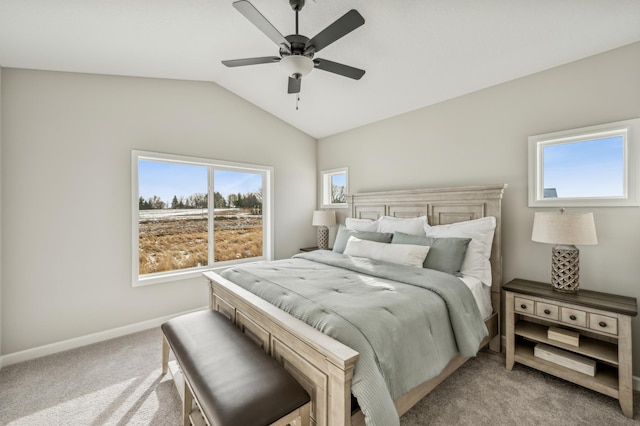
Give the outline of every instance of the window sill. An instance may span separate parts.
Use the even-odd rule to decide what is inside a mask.
[[[219,272],[237,265],[253,263],[260,261],[269,260],[264,257],[256,257],[258,258],[245,259],[225,262],[221,262],[215,266],[210,266],[192,269],[185,271],[166,272],[154,274],[149,274],[143,277],[133,277],[132,287],[142,287],[169,282],[173,282],[196,278],[200,278],[204,272]]]

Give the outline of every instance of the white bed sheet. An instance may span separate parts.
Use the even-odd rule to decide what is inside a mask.
[[[487,319],[493,312],[493,308],[491,302],[491,287],[484,285],[478,278],[467,276],[459,277],[468,287],[471,291],[478,306],[483,319]]]

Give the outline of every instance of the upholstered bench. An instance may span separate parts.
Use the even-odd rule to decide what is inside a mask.
[[[193,313],[174,318],[162,324],[163,337],[163,374],[167,371],[169,347],[173,353],[184,377],[183,420],[185,425],[196,422],[192,417],[197,412],[193,405],[194,400],[207,424],[214,426],[226,426],[309,425],[310,407],[310,397],[301,385],[286,372],[284,368],[248,338],[226,318],[211,309]]]

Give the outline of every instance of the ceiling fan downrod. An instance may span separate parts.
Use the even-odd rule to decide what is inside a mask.
[[[304,7],[305,1],[306,0],[290,0],[289,2],[291,7],[295,12],[295,34],[299,36],[299,11]]]

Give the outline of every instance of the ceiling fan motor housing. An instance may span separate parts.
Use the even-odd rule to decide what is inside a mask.
[[[294,34],[284,37],[290,43],[291,47],[290,52],[286,49],[282,48],[280,50],[280,56],[282,57],[290,55],[302,55],[311,58],[313,58],[314,53],[312,49],[308,49],[309,51],[305,53],[305,47],[310,38],[302,35]]]

